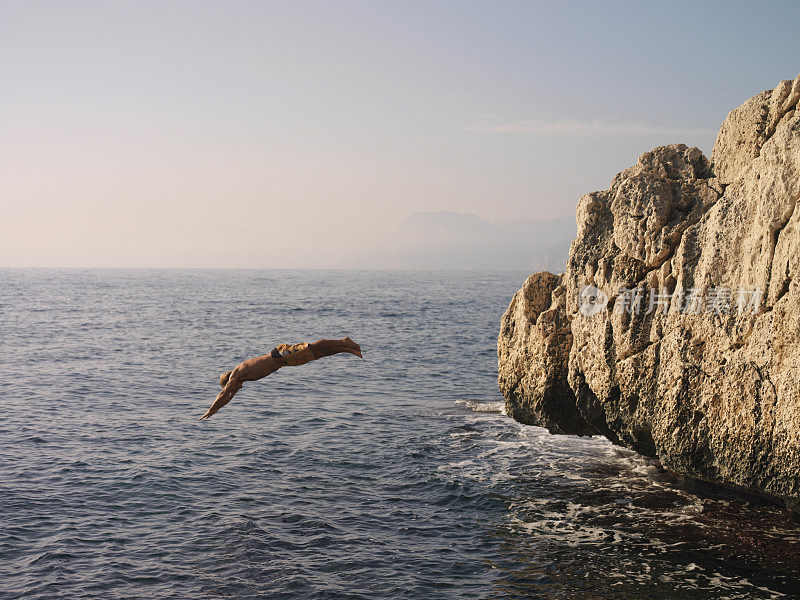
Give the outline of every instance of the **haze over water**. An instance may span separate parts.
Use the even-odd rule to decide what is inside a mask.
[[[552,436],[542,429],[520,425],[500,413],[495,347],[499,317],[527,274],[457,272],[203,271],[86,271],[0,270],[0,377],[4,409],[0,427],[1,485],[4,513],[0,534],[0,598],[9,599],[411,598],[693,598],[791,598],[800,572],[798,524],[779,509],[720,492],[693,488],[659,471],[652,462],[600,439]],[[280,343],[348,335],[362,344],[365,360],[343,355],[280,371],[245,388],[209,422],[196,421],[217,394],[219,373]]]

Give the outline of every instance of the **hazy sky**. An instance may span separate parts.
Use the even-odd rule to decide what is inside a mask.
[[[0,2],[0,266],[127,266],[292,267],[345,265],[360,248],[371,253],[408,214],[421,211],[458,211],[498,222],[572,216],[580,194],[608,187],[611,177],[656,145],[682,141],[710,153],[717,128],[729,110],[748,97],[800,73],[800,2],[424,2],[108,1]]]

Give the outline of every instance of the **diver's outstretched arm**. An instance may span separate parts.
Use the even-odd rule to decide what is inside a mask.
[[[217,412],[222,407],[227,404],[242,387],[242,382],[237,369],[233,370],[226,384],[213,403],[206,412],[199,420],[207,419]]]

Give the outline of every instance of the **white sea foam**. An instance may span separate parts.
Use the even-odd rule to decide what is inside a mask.
[[[459,399],[454,402],[458,405],[463,405],[473,411],[476,412],[500,414],[506,415],[505,403],[502,401],[486,401],[464,400]]]

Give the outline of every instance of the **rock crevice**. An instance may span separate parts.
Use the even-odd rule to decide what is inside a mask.
[[[800,76],[752,98],[730,112],[721,127],[710,160],[700,150],[680,144],[655,148],[614,178],[609,189],[584,195],[577,206],[577,233],[563,274],[535,273],[524,283],[503,317],[498,343],[499,381],[510,416],[525,423],[543,426],[555,434],[600,435],[659,459],[664,466],[680,473],[781,497],[794,507],[800,500],[800,287],[796,275],[800,260]],[[740,302],[747,293],[758,297],[746,306]],[[699,297],[701,310],[688,310]]]

